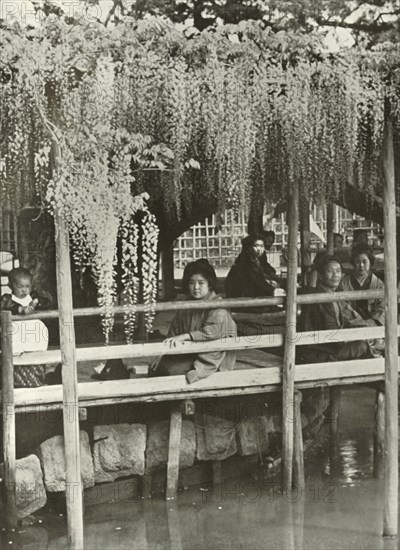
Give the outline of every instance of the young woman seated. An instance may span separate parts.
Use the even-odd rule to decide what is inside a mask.
[[[345,275],[341,281],[338,290],[347,291],[384,289],[384,284],[371,270],[375,261],[375,256],[373,250],[368,244],[362,243],[358,243],[353,248],[351,254],[351,262],[354,268],[353,273]],[[376,325],[380,326],[384,325],[384,316],[385,310],[383,297],[378,299],[350,301],[352,308],[358,312],[362,318],[370,322],[372,326]]]
[[[220,308],[207,310],[183,310],[178,312],[171,323],[166,343],[174,347],[180,342],[188,341],[201,342],[223,340],[229,337],[236,337],[237,333],[236,325],[227,309]],[[156,376],[185,375],[189,384],[207,377],[218,371],[232,370],[235,363],[236,351],[222,351],[194,353],[181,355],[170,355],[162,356],[156,364],[150,368],[149,376]],[[188,300],[208,301],[221,299],[215,293],[217,278],[214,268],[204,258],[188,264],[185,269],[182,282],[182,286]]]

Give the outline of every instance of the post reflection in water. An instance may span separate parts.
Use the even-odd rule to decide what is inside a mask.
[[[181,530],[179,513],[178,504],[174,501],[170,501],[166,503],[167,516],[169,533],[171,544],[171,548],[178,550],[183,550]]]
[[[383,485],[381,480],[373,478],[373,427],[375,392],[368,388],[359,387],[344,390],[341,397],[341,418],[335,448],[337,452],[333,457],[331,441],[326,437],[324,447],[306,459],[306,485],[300,492],[280,492],[279,478],[272,478],[268,469],[262,466],[248,476],[222,480],[220,485],[214,486],[210,483],[179,492],[177,501],[165,501],[161,495],[148,499],[137,498],[111,503],[88,506],[85,512],[85,548],[103,550],[176,550],[241,549],[291,550],[336,549],[398,550],[398,541],[382,537]],[[43,523],[25,526],[13,537],[12,546],[3,538],[3,547],[20,548],[24,550],[39,548],[59,550],[67,548],[66,525],[65,517],[43,513]]]

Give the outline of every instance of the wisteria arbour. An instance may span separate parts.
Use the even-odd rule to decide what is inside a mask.
[[[154,304],[156,288],[157,227],[143,192],[150,177],[156,181],[163,198],[163,208],[179,213],[189,198],[212,197],[217,208],[238,207],[257,197],[257,201],[282,199],[295,183],[308,198],[335,198],[350,184],[375,192],[381,184],[381,156],[385,102],[398,123],[398,82],[400,53],[397,45],[366,53],[354,50],[333,56],[322,51],[315,37],[269,32],[254,22],[186,35],[158,20],[124,21],[111,30],[94,23],[67,24],[63,19],[49,16],[38,29],[25,30],[15,27],[1,31],[2,59],[1,80],[2,102],[0,161],[2,199],[17,209],[34,200],[66,217],[78,265],[91,265],[98,287],[99,304],[109,307],[115,300],[116,239],[121,239],[124,302],[133,305],[138,299],[139,278],[145,303]],[[126,321],[128,338],[132,337],[135,324],[134,314],[128,314]],[[134,222],[137,211],[144,211],[141,231]],[[107,334],[113,320],[107,314],[104,320]],[[138,273],[137,249],[140,247],[142,272]]]

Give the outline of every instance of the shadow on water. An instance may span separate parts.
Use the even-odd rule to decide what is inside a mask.
[[[373,457],[372,446],[374,408],[374,391],[364,388],[344,390],[342,397],[339,450],[334,463],[329,463],[327,448],[307,465],[306,489],[301,493],[281,493],[278,481],[271,480],[262,469],[249,478],[230,479],[215,487],[194,487],[179,494],[177,503],[166,502],[161,499],[127,501],[113,504],[103,504],[89,507],[85,514],[85,549],[177,550],[228,549],[272,549],[276,550],[325,549],[353,549],[398,550],[398,540],[382,539],[382,481],[372,478]],[[10,545],[4,539],[2,548],[40,549],[57,550],[67,548],[65,516],[43,517],[43,523],[21,527]]]

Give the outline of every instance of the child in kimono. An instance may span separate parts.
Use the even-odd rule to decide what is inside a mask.
[[[52,306],[53,302],[51,295],[45,292],[38,293],[32,290],[32,277],[29,271],[24,268],[15,268],[8,275],[11,294],[7,293],[2,295],[0,301],[0,309],[11,311],[12,315],[32,315],[36,310],[43,309],[48,309]],[[46,369],[45,365],[34,365],[30,366],[18,366],[14,367],[14,381],[15,387],[37,387],[45,384],[45,373]],[[34,332],[41,336],[47,329],[43,326],[43,332],[40,328]],[[20,326],[18,330],[23,330]],[[26,334],[29,334],[27,329]]]

